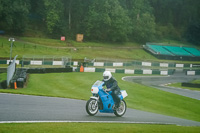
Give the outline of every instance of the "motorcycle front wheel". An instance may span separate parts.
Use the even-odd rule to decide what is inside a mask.
[[[114,111],[114,114],[119,117],[123,116],[125,114],[127,106],[126,107],[126,102],[123,100],[122,100],[119,107]]]
[[[86,111],[89,115],[94,116],[98,111],[98,103],[96,99],[89,99],[86,104]]]

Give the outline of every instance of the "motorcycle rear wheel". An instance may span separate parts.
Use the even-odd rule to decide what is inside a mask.
[[[89,115],[94,116],[98,111],[98,103],[96,99],[89,99],[86,104],[86,111]]]
[[[126,102],[123,100],[122,100],[119,107],[114,111],[114,114],[119,117],[123,116],[125,114],[127,106],[126,107]]]

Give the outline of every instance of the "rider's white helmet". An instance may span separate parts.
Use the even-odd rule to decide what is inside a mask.
[[[104,71],[103,75],[103,79],[104,81],[108,81],[112,76],[111,72],[109,71]]]

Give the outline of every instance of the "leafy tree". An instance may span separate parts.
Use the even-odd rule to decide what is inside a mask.
[[[130,19],[131,19],[132,27],[132,33],[130,37],[134,41],[141,42],[152,41],[150,40],[154,39],[155,31],[155,23],[154,16],[152,12],[152,9],[148,1],[149,0],[126,0],[126,2],[124,6],[128,11]]]
[[[189,26],[186,32],[186,39],[190,42],[196,45],[200,45],[199,41],[200,43],[200,22],[199,24],[200,20],[199,22],[194,23]]]
[[[30,7],[31,5],[30,12],[30,18],[29,16],[30,20],[31,20],[35,19],[39,21],[42,21],[45,17],[45,10],[44,1],[42,0],[30,0]]]
[[[2,0],[0,0],[0,17],[1,17],[3,9],[3,7]]]
[[[119,0],[94,0],[90,7],[89,11],[88,16],[86,19],[87,24],[86,25],[86,34],[89,39],[104,41],[123,41],[127,40],[128,36],[128,35],[130,32],[131,27],[130,26],[130,20],[127,15],[125,11],[120,5],[118,1]]]
[[[61,0],[44,0],[45,12],[45,17],[47,28],[49,33],[53,33],[53,31],[57,26],[57,24],[59,24],[61,16],[62,11],[63,13],[63,8]]]
[[[131,40],[132,41],[143,42],[152,41],[155,37],[160,39],[164,38],[179,39],[185,38],[190,41],[196,43],[198,42],[199,28],[200,0],[124,0],[51,0],[0,0],[0,30],[4,30],[8,33],[22,34],[26,29],[27,25],[34,30],[40,30],[51,37],[57,37],[61,35],[65,35],[74,37],[78,33],[82,33],[86,36],[84,38],[89,40],[108,41],[114,42]]]
[[[141,14],[139,18],[134,21],[133,22],[133,28],[132,35],[134,40],[138,42],[145,42],[152,41],[154,39],[155,35],[155,28],[154,17],[152,16],[148,13],[144,13],[142,14]]]
[[[78,33],[85,33],[85,18],[87,15],[89,8],[89,6],[93,0],[86,0],[88,1],[82,0],[75,0],[77,1],[69,0],[63,0],[64,8],[64,15],[62,19],[64,24],[65,24],[65,32],[68,36],[69,37],[74,36]]]
[[[12,32],[12,34],[18,33],[22,33],[25,30],[28,19],[28,15],[30,6],[30,1],[28,0],[0,0],[0,11],[1,9],[0,16],[0,21],[1,19],[0,25],[0,29],[6,30],[10,32]]]
[[[176,0],[178,1],[170,0],[149,0],[151,5],[154,9],[154,14],[156,22],[157,27],[157,31],[165,38],[169,37],[173,39],[179,39],[184,35],[186,30],[192,23],[196,23],[196,21],[199,17],[200,11],[199,4],[200,6],[200,1],[198,0]],[[172,29],[171,30],[171,31],[168,30]]]

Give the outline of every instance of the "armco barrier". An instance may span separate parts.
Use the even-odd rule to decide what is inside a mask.
[[[94,63],[88,62],[82,62],[74,61],[67,64],[74,66],[79,66],[79,64],[84,64],[84,66],[88,66],[93,67],[91,66],[98,67],[119,67],[136,66],[141,66],[152,67],[152,66],[164,68],[171,67],[180,68],[184,68],[188,67],[191,68],[196,67],[200,67],[200,64],[187,64],[173,63],[169,63],[151,62],[134,61],[128,62],[92,62]],[[22,68],[25,65],[61,65],[64,63],[61,61],[45,61],[37,60],[39,61],[34,60],[26,61],[16,60],[16,63],[22,65]],[[0,64],[8,64],[9,62],[9,60],[0,60]]]
[[[72,67],[68,67],[66,68],[33,68],[27,69],[27,73],[55,73],[68,72],[72,72],[73,71]]]
[[[98,62],[90,63],[86,63],[86,66],[104,67],[110,66],[114,67],[118,67],[122,66],[120,67],[133,66],[139,66],[154,67],[152,66],[157,67],[165,67],[163,68],[171,67],[182,68],[189,67],[191,68],[195,65],[191,64],[184,64],[176,63],[178,64],[174,63],[167,63],[151,62],[145,62],[137,61],[134,61],[130,62]]]
[[[84,67],[84,72],[98,72],[111,71],[113,73],[117,73],[132,74],[149,74],[164,75],[173,75],[174,71],[174,69],[164,70],[149,70],[151,69],[147,70],[135,69],[136,70],[126,69],[122,69],[106,68],[102,68],[88,67]],[[73,67],[73,71],[78,72],[80,72],[80,67]]]
[[[186,75],[200,75],[200,70],[190,70],[186,72]]]

